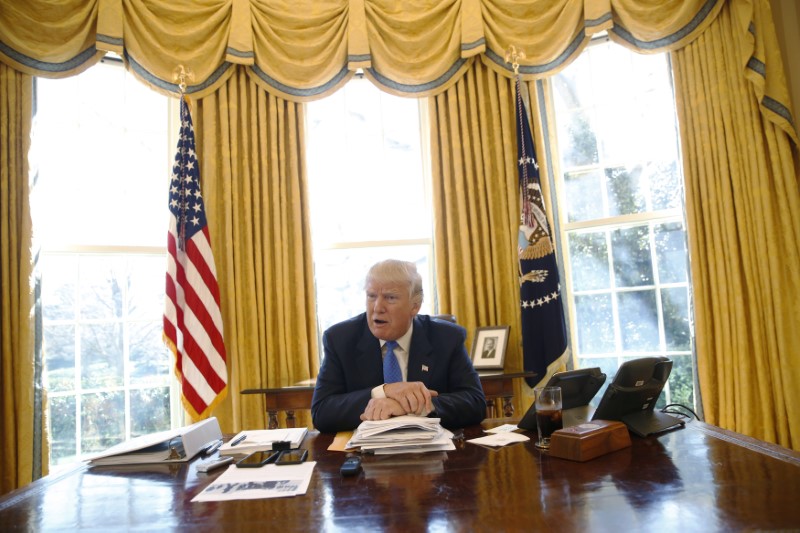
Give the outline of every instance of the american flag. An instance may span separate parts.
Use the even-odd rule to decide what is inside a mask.
[[[519,236],[519,271],[521,318],[523,346],[523,365],[526,370],[537,372],[536,378],[526,380],[531,387],[546,377],[548,366],[559,359],[566,349],[567,344],[566,329],[560,290],[559,276],[543,199],[533,140],[521,92],[520,79],[516,78],[516,104],[519,181],[521,197],[521,222]]]
[[[200,190],[198,161],[196,157],[193,125],[187,102],[182,96],[180,109],[181,117],[180,136],[169,191],[170,224],[168,238],[168,258],[164,322],[164,338],[175,357],[175,372],[180,381],[183,405],[194,420],[208,417],[213,409],[227,395],[227,370],[218,284],[203,201]]]

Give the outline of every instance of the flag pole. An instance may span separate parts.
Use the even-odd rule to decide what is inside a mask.
[[[552,365],[561,359],[567,348],[567,338],[559,277],[541,185],[534,140],[530,125],[526,104],[523,97],[520,71],[520,61],[526,58],[524,52],[511,44],[506,51],[505,60],[512,65],[515,81],[515,107],[517,138],[518,183],[520,194],[520,213],[518,246],[519,262],[520,304],[523,358],[523,368],[536,373],[536,377],[525,379],[531,388],[546,379]]]
[[[170,181],[169,194],[170,227],[168,232],[166,289],[163,336],[175,359],[174,371],[180,383],[182,400],[185,410],[193,420],[207,418],[218,404],[226,397],[228,390],[227,353],[224,343],[219,288],[203,198],[201,193],[199,158],[195,148],[195,137],[187,93],[188,83],[193,77],[191,72],[181,64],[172,72],[180,94],[180,123],[178,144]]]

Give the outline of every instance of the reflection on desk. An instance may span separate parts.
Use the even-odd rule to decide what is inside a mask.
[[[67,472],[53,474],[0,499],[0,523],[23,531],[104,529],[111,525],[118,530],[245,530],[268,526],[275,531],[366,530],[417,531],[429,529],[523,531],[554,528],[560,531],[655,531],[797,530],[800,526],[797,504],[800,499],[800,454],[704,424],[695,422],[682,429],[656,437],[632,437],[632,446],[584,463],[554,458],[535,448],[532,441],[492,450],[479,446],[464,446],[442,455],[406,456],[406,464],[394,464],[398,457],[363,456],[364,473],[348,479],[338,473],[346,454],[326,450],[334,436],[310,432],[304,444],[317,464],[306,495],[280,499],[205,503],[189,503],[217,474],[197,474],[196,467],[204,458],[181,464],[175,472],[150,472],[147,467],[104,467],[102,473],[79,464]],[[465,429],[466,439],[481,435],[481,426]],[[510,420],[485,421],[485,427],[493,427]]]
[[[268,418],[268,429],[275,429],[279,427],[277,415],[279,411],[286,411],[286,427],[295,427],[295,412],[299,410],[310,410],[315,381],[315,378],[277,387],[248,389],[241,390],[241,394],[263,394]],[[514,389],[513,383],[515,379],[531,378],[537,376],[534,372],[521,370],[514,368],[508,368],[501,370],[490,370],[478,372],[481,383],[487,402],[487,418],[504,417],[512,417],[514,413],[513,401]],[[498,405],[498,401],[502,401],[502,405]]]

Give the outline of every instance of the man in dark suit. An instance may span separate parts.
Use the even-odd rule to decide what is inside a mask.
[[[354,430],[362,420],[381,420],[408,414],[426,415],[440,418],[443,426],[457,428],[479,423],[485,416],[486,402],[480,382],[464,346],[466,332],[463,327],[423,315],[417,316],[423,297],[421,279],[413,263],[395,260],[387,260],[373,265],[366,277],[366,312],[329,328],[323,335],[324,360],[317,379],[311,408],[314,427],[323,432]],[[396,358],[401,374],[397,383],[384,376],[384,364],[388,358]]]

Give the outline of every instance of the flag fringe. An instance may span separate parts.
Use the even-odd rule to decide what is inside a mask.
[[[549,238],[543,237],[534,244],[529,244],[522,252],[519,257],[524,260],[537,259],[543,258],[543,257],[554,252],[552,244]]]

